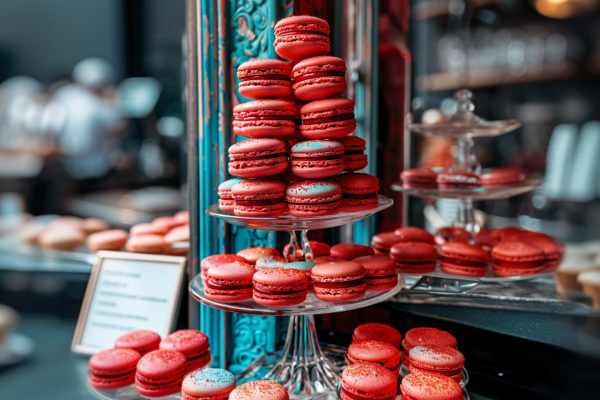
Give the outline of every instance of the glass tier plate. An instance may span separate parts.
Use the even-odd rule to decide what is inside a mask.
[[[204,294],[204,288],[200,273],[190,282],[189,289],[191,294],[195,299],[204,304],[216,309],[244,314],[284,316],[326,314],[362,308],[368,306],[376,304],[386,300],[398,293],[404,286],[404,281],[402,273],[398,273],[398,283],[394,286],[384,291],[370,292],[368,290],[364,297],[359,299],[341,303],[328,302],[320,300],[312,293],[308,293],[306,301],[296,306],[278,307],[271,307],[259,305],[252,300],[233,303],[225,303],[211,300],[206,298]]]
[[[256,230],[273,231],[293,231],[310,230],[331,228],[340,226],[366,218],[393,205],[393,200],[379,194],[379,202],[377,207],[366,211],[350,212],[343,212],[333,215],[306,217],[298,217],[290,215],[287,211],[281,217],[275,218],[259,218],[241,217],[234,214],[221,211],[216,203],[210,206],[205,210],[208,215],[222,219],[231,224]]]
[[[98,389],[91,386],[88,381],[87,387],[99,398],[107,400],[148,400],[149,398],[142,395],[138,392],[133,384],[128,386],[116,389]],[[182,396],[181,392],[179,392],[168,396],[158,397],[155,399],[166,400],[181,400]],[[215,359],[211,354],[211,358],[208,364],[201,368],[202,369],[210,367]]]
[[[496,275],[489,266],[485,276],[481,277],[471,277],[449,274],[440,270],[439,262],[434,272],[423,274],[418,274],[404,273],[405,277],[405,282],[407,287],[419,280],[423,276],[428,276],[455,279],[463,279],[473,281],[496,283],[523,281],[531,280],[541,278],[552,277],[553,272],[542,272],[534,274],[517,276],[503,277]]]
[[[530,179],[518,186],[491,188],[478,187],[474,188],[409,188],[405,187],[399,182],[392,184],[392,189],[396,191],[423,198],[432,199],[449,198],[479,200],[489,200],[504,199],[519,195],[530,191],[541,185],[540,180]]]
[[[415,123],[411,124],[407,124],[408,129],[413,132],[426,136],[434,137],[445,137],[459,139],[463,138],[484,137],[492,137],[501,135],[517,129],[522,125],[521,121],[514,119],[509,120],[489,121],[478,119],[480,120],[461,122],[454,122],[450,121],[445,123],[437,124],[421,124]]]

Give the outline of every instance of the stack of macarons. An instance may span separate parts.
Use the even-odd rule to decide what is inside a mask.
[[[228,171],[237,178],[219,184],[220,210],[244,217],[278,218],[287,210],[291,215],[299,217],[332,215],[342,211],[360,211],[377,207],[379,183],[376,177],[365,174],[346,176],[345,172],[359,171],[367,166],[366,143],[363,139],[349,135],[356,129],[353,100],[335,97],[346,91],[346,66],[343,59],[326,55],[330,52],[329,25],[325,20],[310,16],[292,16],[281,20],[274,26],[275,38],[274,46],[277,54],[290,62],[268,59],[253,59],[238,66],[237,72],[239,95],[252,100],[235,106],[233,110],[233,132],[249,139],[230,145]],[[285,179],[291,174],[298,179]]]
[[[414,189],[432,189],[436,188],[445,189],[461,189],[481,187],[490,189],[520,186],[524,184],[528,178],[528,171],[518,168],[496,168],[479,175],[472,172],[448,169],[438,173],[432,169],[426,168],[413,168],[404,171],[400,174],[400,178],[404,187]]]

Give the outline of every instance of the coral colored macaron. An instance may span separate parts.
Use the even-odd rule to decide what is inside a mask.
[[[483,277],[487,271],[488,265],[490,260],[489,253],[478,246],[472,245],[466,242],[451,242],[441,245],[441,259],[440,264],[442,272],[455,275],[471,277]]]
[[[482,187],[491,188],[498,188],[510,186],[517,186],[523,184],[527,179],[528,175],[528,171],[518,168],[497,168],[478,176]]]
[[[127,241],[128,236],[126,231],[118,229],[109,230],[93,233],[87,238],[87,243],[88,247],[92,253],[101,250],[117,251],[121,250]]]
[[[372,175],[363,173],[345,173],[340,175],[330,178],[331,181],[336,182],[342,187],[342,211],[353,212],[369,210],[377,207],[379,200],[378,196],[379,182],[378,178]]]
[[[294,103],[285,100],[275,99],[259,99],[245,103],[237,109],[237,124],[241,131],[241,136],[253,138],[280,137],[288,136],[295,132],[296,126],[294,122]]]
[[[130,228],[130,235],[133,237],[149,235],[153,235],[164,236],[170,229],[166,226],[157,224],[149,223],[143,223],[135,225]]]
[[[161,337],[155,332],[147,330],[134,330],[136,331],[129,332],[120,336],[115,340],[114,347],[119,348],[131,349],[137,351],[142,356],[151,351],[157,350],[161,341]]]
[[[255,265],[256,270],[259,271],[268,269],[277,268],[283,267],[286,262],[284,256],[267,256],[259,258],[256,262]]]
[[[330,255],[334,257],[338,257],[347,260],[352,260],[358,257],[373,255],[375,254],[374,249],[369,246],[352,243],[341,243],[335,245],[331,247],[330,251]]]
[[[80,227],[87,235],[103,231],[110,229],[110,224],[106,221],[101,219],[95,218],[87,218],[80,222],[82,223]]]
[[[300,177],[308,179],[317,179],[330,177],[338,174],[344,171],[345,165],[343,156],[344,150],[344,145],[338,141],[332,140],[309,140],[300,142],[292,146],[290,155],[291,167],[291,172]]]
[[[229,396],[230,400],[289,400],[289,396],[287,390],[280,384],[276,382],[263,380],[258,380],[249,382],[240,385],[233,390]]]
[[[365,153],[366,149],[366,141],[360,137],[348,135],[341,138],[339,140],[344,146],[344,152],[343,156],[345,165],[345,171],[357,171],[365,168],[368,164],[368,157]]]
[[[287,154],[288,150],[284,141],[277,139],[249,139],[237,143],[233,145],[228,149],[229,159],[228,170],[231,175],[247,178],[261,178],[279,174],[285,171],[289,166]]]
[[[218,194],[220,198],[218,202],[219,204],[219,209],[224,212],[233,213],[235,204],[235,200],[233,198],[231,193],[231,189],[237,184],[244,180],[239,178],[235,178],[226,181],[222,183],[218,186]]]
[[[241,136],[242,136],[242,129],[241,124],[243,121],[243,117],[244,113],[242,111],[242,107],[243,107],[245,103],[241,103],[235,106],[234,106],[232,111],[233,117],[232,125],[234,134]]]
[[[397,375],[386,368],[380,365],[372,363],[358,363],[350,365],[343,371],[341,397],[342,400],[382,400],[395,399],[398,389]]]
[[[290,60],[302,60],[311,57],[323,55],[327,54],[330,50],[330,41],[329,36],[330,30],[329,25],[325,20],[312,16],[302,15],[284,18],[277,22],[274,28],[276,38],[274,44],[276,53],[281,57]]]
[[[541,272],[544,268],[545,258],[545,253],[541,248],[523,242],[512,241],[502,242],[492,248],[492,268],[494,273],[500,276],[512,276],[529,275]]]
[[[434,236],[425,230],[417,227],[402,227],[395,229],[394,233],[402,239],[401,241],[423,242],[427,243],[434,244],[435,242]]]
[[[284,264],[282,268],[291,268],[302,272],[305,273],[309,281],[309,285],[310,287],[313,283],[311,278],[311,274],[313,267],[317,265],[317,263],[309,261],[295,261],[297,262],[292,262]]]
[[[347,89],[346,76],[346,68],[345,61],[341,58],[330,56],[318,56],[305,59],[296,64],[292,70],[292,74],[294,95],[302,100],[308,101],[326,98],[341,94]]]
[[[430,345],[457,348],[457,341],[455,337],[449,333],[432,327],[419,327],[408,330],[403,341],[402,340],[403,352],[402,359],[404,364],[408,366],[410,364],[409,351],[413,348],[419,346]]]
[[[459,383],[463,377],[462,369],[465,363],[465,359],[462,353],[455,348],[444,346],[439,346],[428,345],[424,346],[419,346],[412,348],[409,352],[409,357],[410,361],[409,368],[410,372],[427,372],[440,374],[449,377]]]
[[[457,382],[450,378],[442,375],[425,372],[414,372],[403,378],[400,386],[402,394],[401,400],[464,400],[463,390]]]
[[[400,242],[405,241],[401,236],[395,234],[395,232],[384,232],[376,234],[372,237],[371,244],[374,249],[376,254],[384,255],[389,256],[390,248],[395,244]]]
[[[235,201],[234,210],[235,215],[247,217],[268,218],[276,218],[282,215],[286,211],[285,198],[286,185],[277,180],[268,180],[264,179],[258,180],[252,180],[248,179],[236,184],[231,190],[231,194]]]
[[[250,265],[255,265],[258,259],[262,257],[269,256],[279,256],[281,255],[278,250],[266,247],[251,247],[238,251],[237,255],[245,258]]]
[[[217,265],[231,263],[236,262],[249,263],[244,257],[238,255],[232,254],[218,254],[206,257],[201,261],[201,276],[204,286],[206,286],[207,273],[209,269]]]
[[[215,368],[207,368],[193,371],[187,374],[182,383],[182,400],[223,400],[228,398],[232,390],[235,389],[236,380],[233,374],[227,370]]]
[[[375,340],[389,343],[399,349],[401,348],[402,336],[398,330],[386,324],[378,323],[367,323],[358,326],[354,329],[352,337],[353,343],[358,341],[367,340]]]
[[[390,255],[396,262],[397,268],[402,272],[419,274],[432,272],[435,270],[438,257],[438,253],[436,249],[432,244],[421,242],[401,242],[392,246],[390,250]]]
[[[300,129],[302,133],[306,138],[313,139],[330,139],[341,138],[353,132],[356,128],[356,121],[354,113],[355,101],[343,98],[328,99],[316,100],[305,105],[300,109],[302,122]]]
[[[473,173],[464,171],[453,171],[449,170],[438,174],[436,179],[437,183],[440,188],[470,188],[477,187],[481,184],[477,175]]]
[[[276,98],[288,96],[292,93],[292,85],[290,77],[291,73],[291,68],[289,64],[283,61],[268,59],[253,59],[242,64],[238,67],[237,76],[240,81],[239,86],[239,92],[242,96],[253,99],[268,98]]]
[[[343,302],[358,299],[364,296],[366,292],[365,271],[364,267],[360,264],[348,261],[333,261],[335,262],[322,263],[315,266],[311,272],[311,277],[314,283],[314,292],[316,297],[322,300],[332,302]]]
[[[223,264],[215,266],[209,269],[207,273],[207,282],[205,288],[205,297],[208,299],[223,302],[237,302],[247,300],[252,297],[252,278],[256,271],[251,265],[243,263],[235,262],[236,263]]]
[[[437,178],[438,174],[432,170],[428,168],[413,168],[404,171],[400,174],[400,178],[404,187],[411,188],[433,188],[437,187]]]
[[[135,379],[136,390],[145,397],[162,397],[177,393],[181,390],[181,385],[186,371],[187,363],[186,358],[180,351],[166,350],[156,350],[145,355],[138,361]]]
[[[276,269],[265,270],[257,272],[253,278],[253,298],[256,303],[267,306],[290,306],[302,303],[306,298],[309,284],[307,275],[303,272],[292,268],[274,268]]]
[[[89,361],[90,374],[89,379],[91,386],[101,389],[115,389],[133,384],[135,376],[137,363],[140,359],[140,355],[137,351],[130,349],[108,349],[100,352],[92,356]]]
[[[162,216],[153,220],[152,223],[153,225],[166,227],[168,232],[169,231],[179,226],[186,224],[186,223],[187,222],[178,220],[171,216]]]
[[[153,235],[146,235],[142,236],[130,237],[125,246],[126,250],[130,252],[136,253],[155,254],[163,254],[166,249],[166,244],[164,240],[163,236]]]
[[[314,257],[316,258],[312,261],[318,264],[333,261],[347,261],[344,259],[339,257],[327,256],[317,256],[319,257]]]
[[[365,280],[367,284],[367,291],[383,291],[395,286],[398,281],[398,275],[396,271],[396,263],[389,256],[375,255],[371,255],[367,256],[363,256],[353,259],[352,262],[361,264],[364,268],[366,273]]]
[[[185,210],[181,211],[180,211],[174,215],[174,219],[181,222],[189,225],[190,219],[190,215],[189,211]]]
[[[520,241],[542,249],[544,252],[545,257],[544,272],[551,272],[557,269],[562,259],[564,251],[564,246],[560,243],[551,238],[546,235],[535,232],[526,232],[520,235]]]
[[[179,351],[187,358],[187,367],[186,369],[188,372],[205,366],[210,362],[211,356],[208,337],[202,332],[196,330],[187,329],[174,332],[163,339],[160,344],[160,350],[174,350]]]
[[[313,260],[317,257],[328,256],[330,253],[330,246],[325,243],[317,241],[309,240],[309,245],[311,249],[313,256]],[[302,249],[296,249],[296,260],[300,261],[305,260],[302,253]],[[286,254],[287,250],[290,246],[289,243],[284,246],[283,254]],[[293,260],[288,260],[291,261]]]
[[[342,189],[338,183],[327,181],[304,181],[292,185],[286,189],[286,200],[289,213],[294,216],[303,217],[330,215],[338,213],[341,209]]]
[[[389,370],[397,376],[399,375],[400,369],[400,361],[401,355],[399,349],[390,343],[376,340],[365,340],[354,342],[348,347],[347,357],[350,365],[358,363],[362,363],[366,362],[378,364]]]

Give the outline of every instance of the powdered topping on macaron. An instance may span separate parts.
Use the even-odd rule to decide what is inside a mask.
[[[390,343],[377,340],[364,340],[360,341],[354,342],[349,346],[347,355],[350,365],[363,362],[371,362],[382,366],[394,372],[399,372],[400,357],[401,357],[399,349]]]
[[[140,359],[137,365],[137,370],[135,380],[136,389],[141,394],[148,397],[161,397],[176,393],[181,390],[181,385],[187,366],[187,361],[185,356],[179,351],[165,350],[157,350],[147,354]]]
[[[275,180],[252,180],[248,179],[240,182],[233,187],[231,191],[232,196],[236,201],[236,205],[260,205],[257,203],[246,204],[246,202],[261,202],[261,205],[274,204],[276,198],[278,203],[283,203],[286,187],[282,182]],[[270,201],[262,201],[264,200],[272,200]]]
[[[295,203],[297,202],[302,204],[309,203],[323,203],[335,201],[340,199],[342,195],[341,188],[339,185],[333,182],[323,181],[304,181],[291,185],[286,191],[286,201],[289,203]]]
[[[427,370],[430,372],[450,372],[459,373],[465,362],[463,354],[456,349],[451,347],[443,346],[425,345],[427,346],[418,346],[410,349],[409,354],[411,366]]]
[[[297,269],[285,268],[274,268],[276,269],[265,270],[257,272],[254,277],[255,290],[258,283],[259,289],[270,291],[290,291],[303,290],[308,287],[308,279],[305,273]],[[271,283],[273,278],[277,279],[277,286]]]
[[[335,261],[316,265],[311,272],[311,277],[314,283],[315,296],[320,299],[326,301],[347,301],[362,297],[366,291],[365,271],[363,266],[357,263],[346,261]]]
[[[397,376],[393,373],[380,365],[371,363],[359,363],[350,365],[343,371],[342,378],[342,400],[381,399],[393,399],[397,392]]]
[[[434,373],[424,372],[414,372],[404,377],[401,383],[401,389],[403,397],[408,396],[408,398],[417,400],[424,399],[449,400],[459,400],[464,399],[462,387],[457,382],[448,377]]]
[[[134,330],[136,331],[129,332],[118,337],[115,341],[115,348],[126,348],[136,350],[142,355],[150,351],[158,349],[158,347],[161,341],[161,337],[155,332],[147,330]]]
[[[227,370],[215,368],[207,368],[193,371],[184,378],[182,385],[182,400],[197,400],[204,399],[217,400],[226,399],[235,387],[236,380],[233,374]]]
[[[175,332],[167,336],[160,344],[160,348],[166,350],[175,350],[180,351],[189,358],[190,357],[207,350],[209,346],[209,341],[207,336],[202,332],[196,330],[184,329]]]
[[[141,355],[136,351],[131,349],[122,348],[120,349],[110,349],[104,350],[92,356],[89,361],[90,374],[89,379],[91,386],[101,389],[115,389],[129,385],[134,382],[136,367]]]
[[[285,388],[277,382],[262,380],[255,381],[244,383],[234,389],[230,395],[230,400],[289,400],[289,396]]]

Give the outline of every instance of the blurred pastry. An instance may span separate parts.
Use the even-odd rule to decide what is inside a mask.
[[[13,331],[17,324],[19,320],[19,314],[12,308],[8,306],[0,304],[0,344],[7,335]]]
[[[88,218],[81,221],[81,228],[85,234],[89,235],[98,232],[104,231],[110,229],[110,224],[106,221],[101,219],[93,218]]]
[[[583,291],[592,299],[593,307],[596,308],[600,308],[600,270],[588,270],[580,273],[577,277],[577,282],[583,287]]]
[[[84,233],[80,229],[73,226],[65,225],[51,228],[45,231],[40,235],[39,240],[40,246],[49,249],[67,251],[73,251],[83,244],[85,237]]]
[[[38,245],[40,236],[44,231],[48,229],[46,225],[43,225],[35,223],[27,223],[19,229],[17,234],[18,240],[22,243],[32,245]]]
[[[172,247],[173,244],[181,242],[189,242],[190,238],[190,228],[188,225],[184,225],[175,228],[170,231],[164,238],[166,244],[167,254],[184,256],[188,254],[189,250],[189,247],[182,248]]]
[[[127,232],[119,229],[113,230],[106,230],[101,232],[97,232],[90,235],[87,239],[87,244],[91,252],[94,253],[97,251],[102,250],[117,251],[121,250],[127,241],[128,237]]]
[[[593,261],[585,259],[567,258],[561,263],[558,269],[554,272],[554,276],[558,292],[563,292],[582,291],[583,289],[582,285],[578,282],[578,275],[584,271],[593,270],[600,270],[600,264],[594,263]]]

